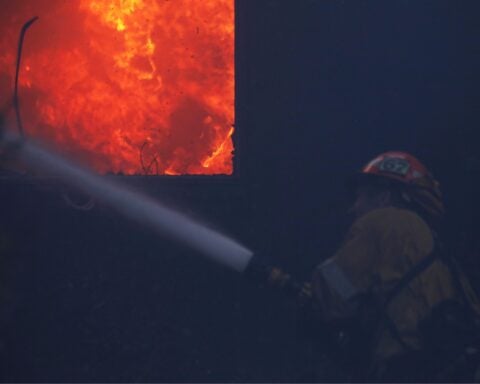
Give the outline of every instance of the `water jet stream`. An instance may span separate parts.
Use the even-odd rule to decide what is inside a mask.
[[[199,252],[205,256],[215,261],[240,272],[244,271],[253,255],[253,252],[226,236],[209,228],[141,193],[118,183],[95,174],[91,171],[74,163],[30,140],[23,140],[18,136],[4,130],[1,144],[7,152],[19,158],[29,168],[60,179],[69,185],[90,195],[98,201],[104,203],[126,217],[151,228],[158,233],[180,242]]]

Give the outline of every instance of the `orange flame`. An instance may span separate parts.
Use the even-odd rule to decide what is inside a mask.
[[[67,2],[51,1],[42,7],[40,0],[29,0],[27,6],[11,11],[11,21],[0,20],[1,48],[0,61],[0,85],[12,80],[16,35],[22,20],[28,19],[34,10],[41,17],[27,37],[22,67],[20,92],[27,135],[51,140],[63,151],[87,162],[101,173],[148,174],[232,174],[232,166],[234,110],[234,0],[71,0]]]

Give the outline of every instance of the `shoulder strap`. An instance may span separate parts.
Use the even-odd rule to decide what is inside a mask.
[[[424,272],[438,257],[436,250],[433,250],[429,255],[413,266],[391,290],[388,294],[383,304],[384,310],[396,296],[407,287],[410,282],[414,280],[417,276]]]
[[[438,254],[435,248],[429,255],[413,266],[391,290],[386,297],[380,309],[380,322],[384,322],[391,335],[405,350],[409,351],[412,349],[403,339],[395,323],[388,314],[388,307],[394,298],[407,287],[409,283],[422,273],[438,258]]]

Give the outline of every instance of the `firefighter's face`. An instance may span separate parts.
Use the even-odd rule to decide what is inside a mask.
[[[358,218],[375,209],[391,205],[391,197],[390,192],[375,187],[367,186],[361,186],[356,189],[355,199],[350,211],[356,218]]]

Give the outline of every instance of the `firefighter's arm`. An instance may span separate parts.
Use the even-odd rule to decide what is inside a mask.
[[[355,314],[361,301],[371,290],[378,262],[376,243],[369,223],[362,220],[358,223],[354,224],[342,246],[333,256],[322,263],[315,269],[312,279],[313,294],[320,307],[320,311],[326,321],[350,317]]]

